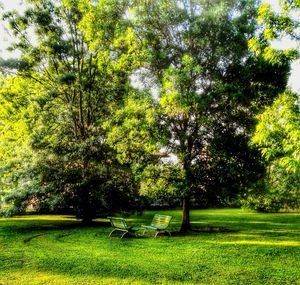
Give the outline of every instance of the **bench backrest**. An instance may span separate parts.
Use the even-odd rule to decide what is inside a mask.
[[[124,229],[127,230],[128,228],[128,227],[124,219],[122,218],[112,217],[108,217],[109,221],[110,220],[112,227],[120,229]]]
[[[166,229],[169,225],[172,218],[172,216],[165,215],[161,215],[155,214],[151,223],[151,226],[156,227],[158,229]]]

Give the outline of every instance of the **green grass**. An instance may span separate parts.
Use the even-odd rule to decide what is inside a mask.
[[[5,219],[0,219],[0,285],[27,284],[165,284],[292,284],[300,284],[300,214],[257,214],[235,209],[215,209],[213,210],[195,210],[191,212],[191,219],[194,227],[200,230],[188,236],[175,235],[171,237],[163,236],[155,239],[151,237],[139,238],[129,237],[121,240],[116,236],[108,239],[110,228],[105,220],[99,220],[93,227],[83,227],[74,218],[65,216],[28,216]],[[141,217],[130,217],[129,221],[135,223],[150,222],[154,212],[146,212]],[[179,211],[164,211],[174,216],[171,226],[174,232],[179,228],[181,215]]]

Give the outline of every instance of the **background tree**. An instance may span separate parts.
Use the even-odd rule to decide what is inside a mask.
[[[23,94],[29,104],[18,105],[19,109],[35,108],[27,122],[29,133],[29,146],[37,157],[32,169],[35,178],[29,180],[25,188],[20,187],[23,181],[17,180],[14,195],[10,195],[10,200],[15,201],[23,191],[27,192],[24,201],[28,203],[34,201],[39,209],[56,209],[72,208],[76,215],[89,222],[96,214],[96,210],[105,211],[126,208],[133,201],[136,188],[130,171],[117,162],[114,150],[107,145],[104,124],[113,114],[113,110],[128,93],[128,78],[136,63],[133,59],[134,47],[134,39],[123,17],[127,8],[126,1],[101,1],[97,4],[87,1],[78,1],[41,0],[37,1],[27,1],[28,7],[23,16],[10,11],[5,16],[17,40],[13,47],[21,51],[21,59],[3,62],[3,66],[17,72],[17,78],[25,78],[28,84],[34,82],[34,92]],[[14,100],[19,96],[15,93],[11,98],[9,94],[15,88],[11,85],[7,92],[2,90],[2,99]],[[97,19],[97,29],[94,34],[95,25],[92,19]],[[25,163],[22,170],[28,173]],[[92,32],[95,38],[94,42],[91,40]],[[27,191],[34,188],[34,193]]]
[[[259,146],[263,155],[267,169],[267,176],[263,177],[251,190],[245,202],[245,205],[252,208],[265,211],[277,211],[282,208],[294,208],[299,207],[298,191],[299,179],[299,151],[298,146],[299,112],[299,95],[293,93],[288,90],[276,100],[272,106],[264,110],[262,114],[258,116],[258,124],[252,141]],[[295,43],[294,48],[287,49],[283,52],[296,60],[299,56],[299,27],[300,23],[299,19],[300,5],[299,1],[280,1],[280,10],[276,13],[269,4],[262,4],[258,11],[258,22],[263,26],[263,35],[259,38],[253,38],[250,43],[251,47],[255,52],[272,61],[279,61],[278,55],[282,52],[267,45],[267,43],[273,40],[290,40]]]
[[[300,174],[300,118],[299,99],[298,95],[287,90],[286,92],[280,95],[273,105],[267,108],[258,118],[259,122],[256,129],[253,139],[253,143],[258,145],[267,163],[268,172],[266,177],[260,181],[258,186],[252,189],[248,198],[245,202],[246,205],[252,208],[263,211],[277,211],[283,208],[298,208],[300,205],[299,194]],[[261,188],[263,188],[264,192],[260,192]]]
[[[23,185],[27,185],[29,180],[34,177],[30,171],[35,160],[35,154],[30,146],[30,134],[28,121],[30,120],[34,108],[34,104],[30,105],[27,95],[33,93],[36,87],[34,82],[29,80],[25,80],[21,78],[4,78],[1,83],[0,94],[0,160],[1,178],[0,182],[1,188],[1,196],[10,197],[18,186]],[[24,209],[27,205],[26,200],[23,196],[27,194],[22,191],[18,191],[18,197],[15,202],[17,209]],[[9,214],[13,214],[16,209],[10,209]],[[24,171],[26,168],[28,172]]]
[[[210,187],[218,197],[220,188],[218,183],[211,183],[213,175],[215,178],[221,173],[222,177],[217,181],[222,182],[228,194],[233,183],[239,192],[261,169],[257,153],[250,150],[247,143],[250,138],[250,133],[255,124],[255,115],[265,104],[271,104],[277,93],[285,88],[289,66],[289,59],[284,53],[279,54],[281,61],[276,63],[267,61],[261,56],[257,56],[248,49],[248,41],[255,35],[256,27],[257,7],[255,1],[175,1],[161,0],[138,3],[133,11],[132,21],[136,32],[147,52],[148,60],[144,66],[143,72],[153,79],[159,94],[154,100],[156,111],[157,129],[163,132],[156,146],[164,153],[174,156],[176,173],[174,179],[178,185],[183,208],[182,232],[190,228],[189,216],[190,200],[193,193],[203,193]],[[230,174],[214,171],[217,165],[229,170]],[[245,169],[253,174],[249,177],[240,175]],[[223,139],[229,143],[220,144]],[[162,165],[160,173],[164,173]]]

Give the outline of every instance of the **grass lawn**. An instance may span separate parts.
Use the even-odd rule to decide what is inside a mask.
[[[92,227],[83,227],[74,218],[65,216],[27,216],[5,219],[0,219],[0,285],[19,284],[141,284],[282,284],[300,284],[300,213],[283,214],[260,214],[245,212],[238,209],[213,209],[211,210],[191,210],[191,219],[194,227],[200,230],[188,236],[162,236],[156,239],[149,236],[142,238],[127,237],[121,240],[116,236],[108,239],[110,228],[105,220],[100,220]],[[128,221],[139,224],[151,221],[154,212],[147,211],[141,216],[130,217]],[[181,216],[180,211],[159,211],[174,216],[170,229],[175,232],[179,227]]]

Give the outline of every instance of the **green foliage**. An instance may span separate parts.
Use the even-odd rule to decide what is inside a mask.
[[[2,63],[7,68],[13,68],[18,74],[12,80],[23,81],[28,87],[20,90],[25,103],[14,99],[15,109],[10,110],[9,100],[3,107],[3,135],[1,139],[6,156],[0,161],[6,170],[2,171],[2,177],[9,176],[6,180],[6,189],[13,189],[6,200],[14,206],[13,211],[22,211],[29,204],[33,204],[35,208],[44,211],[71,211],[76,213],[79,218],[89,221],[98,213],[108,212],[113,209],[124,210],[135,202],[136,188],[130,168],[121,165],[117,160],[115,152],[107,143],[107,132],[105,125],[113,116],[116,108],[120,107],[129,90],[129,76],[138,63],[138,53],[135,48],[135,38],[123,17],[126,8],[125,1],[122,5],[117,1],[100,1],[96,6],[89,1],[66,1],[38,0],[29,2],[23,16],[11,11],[4,16],[16,37],[14,47],[21,52],[21,61],[26,63],[26,69],[22,65]],[[10,93],[14,94],[19,92],[13,84],[1,88],[1,99],[6,101]],[[22,142],[18,147],[23,154],[12,151],[16,143],[9,142],[7,128]],[[101,25],[112,15],[116,16],[109,27]],[[89,31],[96,28],[98,32],[93,38],[89,38]],[[19,162],[18,167],[9,163],[14,156]],[[12,111],[15,122],[9,117]],[[34,37],[30,37],[30,31],[34,33]]]
[[[182,192],[185,182],[184,171],[177,166],[171,163],[159,163],[155,164],[150,164],[146,166],[142,174],[141,192],[142,194],[155,199],[162,199],[166,201],[180,198],[185,195]]]
[[[0,112],[0,148],[1,190],[2,194],[8,193],[13,189],[20,187],[26,187],[30,179],[33,178],[32,168],[37,157],[30,146],[30,122],[33,118],[36,106],[33,102],[32,103],[26,95],[31,93],[32,97],[36,96],[35,83],[21,78],[5,78],[5,82],[1,83],[0,98],[1,103]],[[22,211],[26,205],[18,202]]]
[[[250,207],[268,211],[278,210],[281,208],[298,208],[300,205],[299,195],[300,171],[300,121],[299,96],[289,91],[280,95],[273,105],[265,109],[263,113],[258,116],[258,124],[253,139],[253,143],[259,146],[262,154],[265,159],[268,166],[268,174],[261,183],[257,186],[258,190],[251,189],[250,195],[246,204]],[[262,189],[262,193],[257,192]]]
[[[157,120],[158,120],[155,108],[155,104],[149,94],[143,93],[136,91],[132,91],[126,99],[120,109],[117,109],[112,119],[106,123],[106,128],[109,130],[107,140],[110,145],[118,152],[117,157],[120,162],[124,164],[138,164],[143,165],[147,164],[159,149],[158,140]]]
[[[299,35],[297,29],[299,25],[299,20],[297,17],[297,13],[299,12],[300,6],[297,0],[288,1],[284,0],[285,1],[281,1],[281,13],[275,13],[272,9],[271,5],[263,3],[259,9],[258,14],[258,21],[263,24],[265,28],[264,33],[265,38],[269,40],[278,38],[284,35],[288,35],[297,40],[299,40]]]
[[[280,39],[287,38],[297,42],[300,38],[299,31],[299,12],[300,6],[297,0],[288,1],[284,0],[280,2],[281,6],[280,7],[281,9],[279,13],[274,12],[270,4],[263,3],[258,10],[258,15],[257,20],[262,26],[263,32],[259,37],[253,38],[249,40],[249,47],[258,54],[260,54],[272,62],[278,62],[287,60],[291,60],[295,59],[299,57],[299,49],[293,49],[279,50],[268,46],[267,42],[276,39]]]
[[[239,205],[240,202],[238,198],[244,191],[244,189],[250,186],[265,174],[264,164],[261,160],[261,156],[257,148],[249,146],[249,139],[243,135],[234,133],[234,130],[227,130],[226,133],[218,133],[216,130],[216,135],[211,144],[208,150],[209,151],[208,168],[204,173],[211,178],[206,181],[205,186],[207,190],[204,194],[204,199],[206,199],[209,205]],[[218,131],[224,131],[223,129]],[[218,191],[215,190],[217,187]]]
[[[281,166],[286,168],[289,173],[297,173],[300,169],[299,161],[300,153],[299,145],[300,141],[300,134],[299,129],[300,125],[299,117],[300,113],[299,106],[299,95],[291,92],[292,91],[287,91],[279,96],[272,106],[268,107],[258,118],[259,123],[256,128],[256,132],[253,138],[253,142],[259,144],[265,157],[269,163],[277,159]]]

